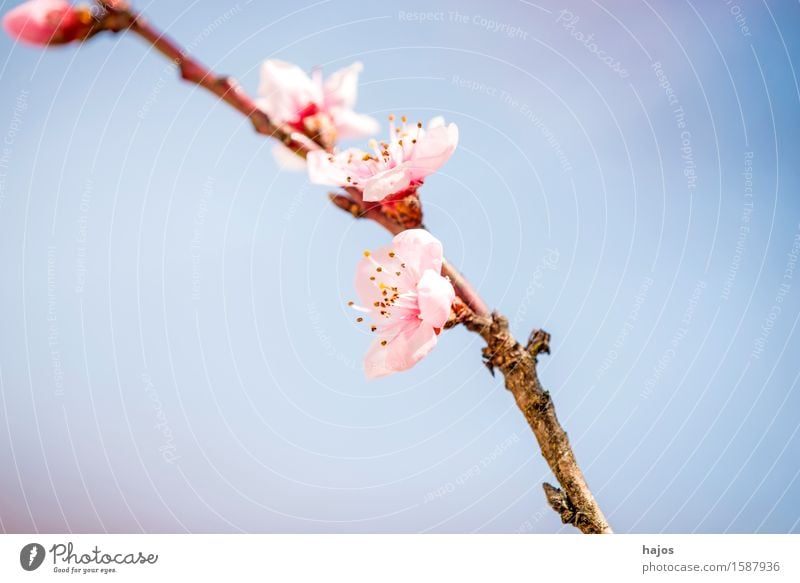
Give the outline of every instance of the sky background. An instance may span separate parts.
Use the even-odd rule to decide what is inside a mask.
[[[360,253],[390,240],[376,225],[357,222],[327,203],[325,188],[309,185],[304,174],[281,171],[270,156],[271,142],[253,133],[241,116],[199,89],[178,82],[168,64],[137,38],[123,34],[97,38],[83,46],[42,51],[0,40],[0,529],[9,532],[569,532],[546,505],[540,483],[553,478],[509,392],[480,364],[481,339],[460,328],[443,333],[436,350],[411,371],[367,383],[360,366],[371,337],[346,306]],[[254,93],[262,59],[278,58],[331,72],[358,59],[364,63],[358,107],[383,123],[390,112],[424,120],[442,114],[461,129],[457,153],[422,189],[426,223],[487,301],[508,316],[519,339],[541,326],[552,334],[552,354],[540,359],[540,378],[553,397],[590,485],[613,527],[620,532],[800,532],[800,349],[799,89],[794,64],[800,54],[798,2],[695,1],[310,3],[136,2],[136,6],[216,71],[232,74]]]

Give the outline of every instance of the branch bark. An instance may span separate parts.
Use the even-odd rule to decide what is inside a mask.
[[[544,390],[537,375],[537,355],[549,352],[549,335],[541,330],[535,330],[524,347],[515,340],[509,329],[507,319],[496,312],[491,312],[478,293],[453,265],[445,261],[442,273],[450,278],[459,300],[454,306],[455,319],[449,325],[461,324],[484,339],[487,345],[483,349],[484,362],[492,373],[497,369],[503,374],[506,388],[510,391],[538,441],[542,455],[562,488],[543,483],[546,499],[565,524],[571,524],[585,533],[613,533],[589,488],[578,464],[566,433],[558,421],[550,393]],[[128,30],[142,38],[156,50],[175,63],[183,79],[206,89],[230,105],[250,120],[257,133],[277,139],[303,157],[310,151],[321,147],[311,138],[275,125],[231,77],[217,75],[195,60],[175,43],[120,1],[98,0],[105,12],[98,27],[114,32]],[[405,228],[382,212],[377,205],[365,204],[358,188],[346,188],[346,194],[330,194],[333,203],[356,218],[373,220],[394,235]]]
[[[612,530],[589,488],[578,464],[566,433],[560,424],[549,392],[542,387],[538,377],[536,367],[538,354],[549,353],[549,334],[541,330],[533,331],[525,348],[518,343],[509,331],[507,319],[495,311],[489,317],[475,316],[466,318],[463,323],[468,329],[481,335],[488,345],[483,350],[484,361],[490,370],[499,369],[504,376],[506,388],[512,393],[518,406],[534,433],[544,457],[563,490],[557,488],[547,483],[543,484],[545,494],[550,505],[561,517],[563,523],[573,525],[588,534],[611,534]]]

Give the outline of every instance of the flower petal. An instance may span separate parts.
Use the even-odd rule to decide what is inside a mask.
[[[429,268],[421,277],[417,286],[419,308],[420,312],[419,317],[425,324],[435,328],[442,328],[450,314],[452,304],[455,298],[455,291],[449,280]]]
[[[402,166],[395,167],[378,173],[367,179],[364,185],[363,197],[364,201],[371,202],[375,202],[380,201],[390,195],[395,194],[407,189],[411,183],[411,179],[406,169]]]
[[[365,376],[369,379],[379,378],[395,372],[387,367],[386,363],[387,347],[382,345],[380,340],[375,340],[371,345],[365,356],[364,363],[364,368]]]
[[[433,349],[437,342],[437,336],[431,326],[430,327],[419,321],[414,327],[410,325],[405,328],[392,340],[386,346],[385,368],[391,372],[397,372],[409,369],[417,363]]]
[[[357,95],[358,77],[360,73],[363,69],[363,65],[359,62],[354,63],[331,74],[325,81],[323,86],[324,100],[326,107],[340,107],[351,110],[355,104]]]
[[[280,124],[295,121],[300,112],[310,104],[314,103],[318,104],[321,99],[320,89],[303,70],[293,64],[279,60],[266,60],[261,67],[261,76],[258,91],[261,98],[256,101],[260,108],[276,123]]]
[[[377,120],[367,115],[355,113],[353,110],[336,107],[331,109],[329,112],[337,131],[338,136],[343,139],[360,137],[374,135],[380,130],[380,125]]]
[[[436,274],[441,273],[443,252],[442,243],[425,229],[410,229],[400,233],[394,237],[392,246],[400,260],[405,264],[407,269],[412,270],[418,280],[428,270],[433,270]]]
[[[437,337],[431,326],[418,325],[406,328],[385,346],[381,344],[381,339],[376,340],[370,347],[365,357],[364,364],[364,371],[368,379],[372,379],[409,369],[427,355],[435,346],[437,342]]]
[[[404,163],[410,170],[415,180],[420,180],[436,171],[451,157],[458,143],[458,128],[454,122],[446,126],[440,125],[428,130],[422,138],[420,138],[413,151],[412,158]]]
[[[306,158],[310,182],[316,184],[335,186],[344,186],[348,184],[347,177],[350,176],[352,181],[352,174],[353,170],[352,165],[347,162],[351,159],[358,159],[364,155],[362,151],[355,149],[349,149],[335,155],[321,150],[317,150],[309,152]]]

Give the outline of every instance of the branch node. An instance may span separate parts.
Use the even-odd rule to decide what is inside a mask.
[[[329,193],[328,196],[332,203],[339,208],[351,214],[355,218],[361,218],[362,214],[361,206],[355,201],[347,196],[336,193]]]
[[[548,483],[543,483],[543,488],[548,502],[552,509],[560,515],[561,519],[564,524],[575,524],[578,513],[570,501],[567,495],[560,489],[555,487]]]
[[[484,365],[489,371],[494,378],[495,375],[495,367],[493,361],[494,354],[489,347],[484,347],[482,350],[482,361]]]
[[[603,520],[600,524],[593,520],[590,515],[575,507],[566,493],[548,483],[543,483],[543,487],[547,500],[550,505],[561,517],[562,523],[566,524],[570,524],[587,534],[599,534],[612,532],[609,526]]]
[[[535,329],[529,337],[526,349],[535,360],[539,354],[550,354],[550,334],[540,329]]]

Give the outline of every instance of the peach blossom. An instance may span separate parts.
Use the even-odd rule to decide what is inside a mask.
[[[364,368],[367,378],[376,378],[411,368],[432,350],[436,344],[438,335],[448,318],[456,294],[450,280],[441,275],[443,254],[441,243],[424,229],[410,229],[396,235],[390,245],[373,252],[366,252],[356,268],[355,287],[361,305],[350,302],[356,310],[369,315],[371,332],[377,336],[365,357]]]
[[[307,160],[310,181],[314,183],[340,187],[352,186],[361,189],[366,202],[377,202],[393,195],[418,188],[427,176],[437,171],[452,155],[458,143],[458,127],[453,123],[446,126],[443,119],[439,117],[432,119],[425,131],[420,122],[409,129],[406,124],[406,117],[402,118],[402,126],[395,129],[394,116],[390,116],[391,125],[389,142],[371,142],[372,154],[356,149],[350,149],[334,154],[318,151],[309,153]]]

